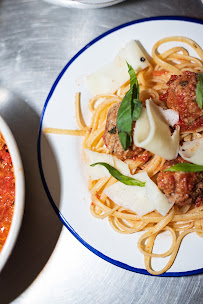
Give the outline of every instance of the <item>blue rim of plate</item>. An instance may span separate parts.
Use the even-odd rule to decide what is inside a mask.
[[[105,32],[94,39],[87,44],[78,52],[72,57],[62,70],[56,79],[49,93],[44,105],[41,116],[38,137],[37,145],[38,161],[39,169],[43,185],[49,200],[56,213],[65,227],[73,234],[75,238],[96,255],[110,263],[127,270],[138,273],[153,276],[147,270],[133,267],[119,261],[113,259],[105,255],[93,247],[80,237],[77,233],[64,217],[60,211],[57,207],[52,197],[47,184],[46,181],[43,170],[41,156],[41,137],[43,120],[49,101],[51,98],[56,87],[63,75],[72,63],[86,50],[95,43],[103,38],[108,35],[116,31],[121,29],[138,23],[142,23],[150,21],[157,21],[164,20],[171,21],[169,20],[182,21],[203,24],[203,20],[192,18],[187,17],[171,16],[161,16],[159,17],[153,17],[141,19],[136,20],[125,23],[115,27]],[[160,277],[176,277],[193,275],[203,273],[203,268],[184,272],[166,272],[158,276]]]

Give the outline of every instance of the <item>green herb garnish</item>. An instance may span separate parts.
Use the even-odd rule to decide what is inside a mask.
[[[142,109],[142,102],[136,99],[133,99],[134,108],[133,109],[133,115],[132,120],[135,121],[138,119],[141,113]]]
[[[137,120],[139,117],[141,113],[142,107],[142,103],[139,99],[139,87],[137,78],[134,70],[127,62],[128,68],[128,72],[130,76],[130,88],[129,90],[124,97],[120,105],[117,116],[117,126],[119,138],[122,146],[124,150],[126,150],[131,146],[132,142],[132,126],[133,122]]]
[[[188,163],[180,163],[178,164],[177,164],[169,168],[164,170],[165,173],[167,171],[174,172],[180,171],[185,172],[199,172],[203,171],[203,166],[201,165],[192,164]]]
[[[203,106],[203,74],[199,74],[201,73],[198,74],[199,78],[196,89],[196,101],[198,104],[201,110]]]
[[[145,182],[142,182],[133,178],[126,176],[122,174],[116,169],[110,165],[106,163],[102,162],[100,162],[92,164],[89,166],[93,167],[97,165],[101,165],[105,167],[113,177],[117,179],[119,181],[127,185],[135,185],[140,187],[144,187],[145,186]]]

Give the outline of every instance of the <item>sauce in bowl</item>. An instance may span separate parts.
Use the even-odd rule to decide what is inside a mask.
[[[15,194],[15,180],[13,166],[11,157],[6,144],[1,134],[0,139],[0,252],[3,247],[9,232],[12,220],[14,210]]]

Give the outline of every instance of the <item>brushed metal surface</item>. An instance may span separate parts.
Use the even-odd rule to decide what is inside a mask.
[[[110,264],[96,256],[80,244],[61,224],[50,204],[45,194],[40,178],[37,162],[37,135],[40,115],[47,95],[56,77],[68,60],[82,47],[95,37],[107,30],[122,23],[145,17],[165,15],[175,15],[202,18],[203,14],[203,6],[200,0],[134,0],[129,0],[111,7],[94,10],[83,10],[58,7],[39,0],[0,0],[0,85],[7,88],[11,91],[0,104],[0,111],[12,129],[19,145],[23,160],[26,178],[26,202],[25,213],[22,228],[15,248],[8,262],[0,275],[0,303],[67,303],[76,304],[111,303],[115,304],[128,303],[203,303],[203,276],[199,275],[187,277],[173,278],[165,278],[146,276],[127,271]]]

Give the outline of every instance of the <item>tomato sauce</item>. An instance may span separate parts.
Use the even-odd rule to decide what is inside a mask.
[[[159,76],[157,77],[164,75],[168,73],[168,71],[163,70],[159,71],[155,70],[156,71],[152,71],[152,75],[155,76]]]
[[[8,150],[6,145],[4,145],[0,151],[0,252],[5,242],[8,235],[12,220],[13,213],[14,209],[15,195],[15,179],[13,170],[13,166],[10,154]]]
[[[146,162],[148,161],[151,154],[152,153],[149,153],[146,149],[143,153],[137,156],[135,156],[132,158],[134,161],[138,161],[136,160]]]
[[[180,127],[182,132],[190,131],[193,132],[197,130],[203,126],[203,116],[200,117],[190,124],[185,124],[184,121],[183,122],[180,117],[178,124]]]

